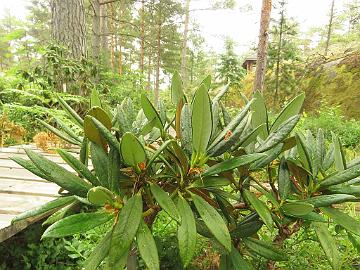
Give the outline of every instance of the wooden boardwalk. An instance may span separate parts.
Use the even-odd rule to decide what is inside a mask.
[[[54,199],[58,196],[59,186],[38,177],[23,168],[8,158],[15,156],[28,159],[23,148],[29,148],[34,151],[39,152],[48,158],[62,166],[70,169],[58,155],[47,153],[39,150],[33,145],[23,145],[21,146],[15,146],[4,148],[0,148],[0,243],[25,228],[32,223],[42,218],[43,217],[34,218],[18,222],[15,224],[11,224],[11,220],[17,215],[30,209],[41,205]]]

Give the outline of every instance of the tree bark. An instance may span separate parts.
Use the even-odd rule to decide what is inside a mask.
[[[325,47],[324,55],[327,56],[330,42],[332,27],[333,23],[334,11],[334,6],[335,0],[332,0],[332,2],[330,12],[329,23],[328,27],[327,36]]]
[[[277,102],[279,88],[280,80],[279,81],[280,73],[280,64],[281,56],[280,58],[282,47],[282,38],[283,34],[284,16],[284,7],[282,6],[280,21],[279,34],[278,46],[277,51],[276,69],[275,72],[275,85],[274,102],[274,106],[276,106],[276,102]],[[284,2],[282,2],[282,5],[284,5]]]
[[[187,78],[187,76],[186,78],[187,72],[186,73],[187,47],[188,31],[190,12],[190,0],[186,0],[185,16],[184,25],[184,29],[182,46],[181,55],[181,76],[185,87],[186,84]]]
[[[63,45],[68,48],[71,54],[74,58],[79,59],[86,56],[86,32],[85,17],[84,0],[52,0],[51,4],[52,24],[52,34],[55,41]]]
[[[123,42],[121,34],[120,36],[119,34],[117,39],[118,41],[117,45],[118,49],[118,74],[121,75],[122,75],[123,71],[122,50]],[[123,27],[122,22],[121,20],[124,13],[123,10],[123,6],[121,1],[119,4],[120,5],[119,10],[119,15],[120,19],[118,21],[118,33],[121,33],[122,25]]]
[[[94,13],[93,17],[92,34],[92,55],[95,62],[95,63],[99,64],[100,50],[100,4],[99,0],[92,0],[92,5]]]
[[[259,91],[262,92],[264,85],[264,80],[266,68],[268,43],[268,36],[269,36],[268,32],[270,21],[270,17],[272,4],[272,0],[263,0],[262,5],[261,17],[260,26],[259,40],[258,47],[256,68],[255,79],[253,90],[253,92]]]
[[[160,23],[158,24],[157,39],[157,51],[156,70],[155,80],[154,97],[154,105],[157,106],[159,99],[159,95],[160,77],[160,71],[161,53],[161,32],[162,24]]]
[[[140,11],[140,56],[139,67],[142,75],[144,72],[144,59],[145,41],[145,0],[142,0],[141,3],[142,5]]]
[[[115,24],[114,26],[115,22],[114,17],[115,16],[114,12],[114,8],[113,3],[110,3],[110,17],[111,21],[109,26],[111,34],[110,40],[110,44],[111,62],[111,68],[114,73],[115,71]]]
[[[107,9],[106,5],[102,5],[102,2],[100,2],[100,24],[101,44],[101,48],[102,62],[104,66],[108,66],[108,59],[107,55],[108,49],[108,38],[107,15]]]

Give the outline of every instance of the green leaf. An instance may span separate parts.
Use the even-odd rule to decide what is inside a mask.
[[[162,152],[168,147],[170,143],[173,143],[177,141],[174,140],[168,140],[164,142],[156,151],[151,157],[148,162],[146,168],[150,167],[151,165]]]
[[[92,120],[92,117],[96,118],[99,121],[109,130],[110,130],[112,126],[112,122],[108,115],[104,110],[99,107],[92,107],[88,112],[84,120],[84,132],[86,137],[91,141],[99,145],[102,145],[105,149],[106,142],[103,138]]]
[[[342,171],[346,169],[346,162],[340,139],[334,134],[332,134],[332,139],[334,146],[334,155],[335,167],[337,171]]]
[[[313,222],[315,223],[312,223],[313,228],[314,228],[320,243],[325,253],[325,254],[333,269],[334,270],[340,270],[341,268],[341,258],[336,244],[333,238],[329,232],[327,228],[327,225],[323,223]]]
[[[100,264],[105,258],[108,254],[109,253],[112,235],[112,230],[106,234],[104,238],[102,238],[84,262],[84,270],[96,270]]]
[[[10,157],[11,161],[12,160],[27,170],[31,172],[37,176],[38,176],[43,179],[47,179],[48,176],[45,174],[37,167],[35,165],[31,160],[26,160],[22,158],[18,157]]]
[[[230,255],[230,258],[232,262],[233,266],[235,270],[252,270],[254,269],[252,265],[245,260],[240,254],[236,248],[232,247]]]
[[[192,116],[191,120],[192,126],[192,135],[193,149],[198,158],[206,153],[206,149],[208,145],[211,136],[212,128],[212,121],[211,102],[208,93],[207,88],[202,84],[196,92],[193,100],[192,107]]]
[[[182,81],[180,76],[178,72],[176,70],[175,73],[173,75],[171,85],[171,100],[174,105],[177,106],[184,96],[184,93],[182,87]]]
[[[219,242],[219,243],[223,245],[227,251],[231,252],[231,245],[232,247],[230,235],[227,227],[223,219],[219,213],[201,197],[195,194],[191,194],[194,204],[202,219],[211,232],[214,236]]]
[[[336,223],[340,225],[346,229],[348,231],[359,236],[360,236],[360,224],[357,220],[342,212],[336,209],[332,208],[327,208],[323,207],[325,208],[320,208],[321,211],[328,216]]]
[[[247,190],[243,190],[243,195],[246,200],[251,204],[260,217],[264,222],[267,227],[268,227],[270,231],[273,231],[274,230],[272,217],[271,218],[271,213],[266,204],[257,198],[254,194]]]
[[[210,176],[206,177],[202,177],[195,181],[193,184],[194,187],[220,187],[229,185],[231,182],[228,178],[220,176]]]
[[[270,129],[270,133],[276,130],[286,121],[290,118],[294,116],[299,114],[303,104],[305,98],[305,94],[301,93],[300,95],[296,96],[293,100],[288,103],[286,107],[282,110],[274,122]]]
[[[246,246],[253,252],[267,259],[275,261],[284,261],[288,260],[287,254],[280,250],[276,248],[272,245],[264,241],[251,238],[247,238],[243,240]]]
[[[144,113],[149,122],[153,121],[154,118],[155,120],[155,127],[157,127],[161,132],[163,129],[163,124],[161,119],[157,111],[148,98],[144,95],[142,95],[141,98],[141,105]]]
[[[104,186],[108,186],[108,155],[100,145],[94,143],[90,143],[90,151],[92,162],[95,172],[95,174],[99,180],[100,184]]]
[[[283,141],[290,133],[293,129],[297,123],[300,117],[301,116],[297,115],[290,118],[285,122],[276,130],[275,130],[269,134],[269,135],[263,143],[254,150],[257,152],[263,152],[270,149],[271,148]]]
[[[232,170],[233,169],[242,166],[247,165],[265,156],[264,154],[254,153],[256,154],[250,154],[232,158],[219,163],[207,169],[202,175],[203,177],[218,174],[224,171]]]
[[[291,188],[290,172],[285,158],[283,156],[280,161],[278,172],[278,186],[280,198],[283,200],[285,200],[288,196],[290,194]]]
[[[96,107],[94,106],[101,107],[102,107],[101,102],[98,91],[94,88],[91,93],[90,98],[90,107]]]
[[[283,145],[285,144],[281,143],[272,148],[262,154],[266,155],[265,156],[251,164],[251,165],[249,168],[249,170],[258,170],[268,165],[277,158],[282,151]]]
[[[343,171],[338,172],[335,174],[331,175],[328,177],[327,177],[320,182],[320,187],[327,187],[338,184],[344,183],[357,177],[360,176],[360,164],[359,164]]]
[[[151,270],[155,270],[160,269],[158,254],[156,244],[152,234],[150,230],[143,220],[141,220],[137,233],[136,238],[137,243],[140,254],[146,265],[147,269]]]
[[[73,208],[79,204],[80,203],[76,201],[70,204],[65,206],[49,216],[42,224],[42,226],[49,225],[50,225],[64,218],[67,213]]]
[[[327,220],[321,215],[315,212],[311,212],[311,213],[301,216],[301,219],[309,221],[322,222],[327,222]]]
[[[94,213],[82,213],[69,216],[53,224],[46,229],[41,238],[58,238],[72,235],[76,234],[83,233],[109,221],[113,216],[108,213],[104,212],[98,212]]]
[[[181,112],[181,118],[180,122],[181,126],[181,144],[183,148],[189,156],[191,155],[192,151],[192,135],[191,116],[191,110],[189,105],[188,104],[184,104],[184,105]]]
[[[179,196],[177,202],[177,208],[179,211],[181,219],[181,224],[179,225],[177,234],[179,245],[179,251],[182,262],[185,268],[190,264],[195,253],[196,247],[196,225],[194,216],[192,211],[188,203],[183,197]]]
[[[257,127],[261,126],[261,129],[259,133],[259,137],[264,140],[266,139],[269,133],[268,132],[268,120],[267,109],[265,104],[265,100],[259,92],[255,92],[257,93],[254,93],[254,99],[251,105],[251,109],[253,113],[252,118],[252,124],[254,128]]]
[[[310,144],[311,143],[307,141],[302,133],[298,132],[295,136],[296,137],[297,147],[297,151],[301,161],[304,167],[307,171],[312,171],[312,157],[308,144]]]
[[[68,171],[54,162],[49,160],[38,154],[26,148],[26,153],[35,166],[41,170],[47,177],[46,179],[57,184],[72,193],[83,197],[86,196],[87,192],[91,187],[90,184],[74,174]]]
[[[317,134],[316,143],[316,148],[314,156],[313,165],[313,174],[314,178],[317,177],[318,173],[322,168],[322,166],[325,156],[325,142],[324,133],[322,129],[319,129]]]
[[[87,166],[86,166],[70,153],[66,151],[61,149],[57,149],[57,152],[67,164],[71,166],[78,174],[88,180],[94,185],[99,185],[99,182],[95,175],[94,176],[90,170],[89,170]]]
[[[81,143],[82,143],[82,138],[77,135],[70,127],[57,117],[53,116],[53,117],[58,125],[61,129],[62,130],[70,137],[75,140]]]
[[[38,119],[39,123],[42,125],[51,132],[53,133],[60,138],[67,142],[71,144],[77,145],[81,145],[82,144],[78,141],[70,137],[66,134],[65,134],[59,130],[48,124],[42,120]]]
[[[169,215],[171,217],[178,222],[180,222],[180,216],[178,210],[175,205],[169,194],[168,194],[161,188],[156,184],[150,184],[150,189],[156,200],[164,211],[166,211]]]
[[[356,249],[359,254],[360,252],[360,243],[356,237],[349,233],[348,234],[348,238],[352,244],[355,249]]]
[[[75,198],[72,196],[67,196],[63,197],[60,197],[52,201],[46,203],[38,207],[33,208],[29,210],[18,215],[11,221],[12,223],[20,221],[27,218],[39,216],[50,212],[50,213],[58,209],[66,206],[74,202]]]
[[[301,217],[310,213],[313,211],[314,207],[312,204],[301,202],[290,202],[283,204],[280,208],[280,209],[285,215],[293,217]]]
[[[335,148],[333,143],[331,143],[328,150],[325,155],[322,165],[322,169],[325,171],[327,171],[331,166],[334,162],[334,156]]]
[[[97,130],[98,130],[101,136],[106,140],[108,144],[114,148],[114,149],[119,150],[119,143],[115,136],[111,133],[109,129],[105,126],[98,120],[95,117],[89,116]]]
[[[109,189],[113,191],[118,194],[119,194],[120,190],[120,179],[122,175],[122,174],[120,170],[122,167],[121,159],[120,154],[117,147],[116,149],[111,146],[109,151],[108,158],[109,156],[108,169],[108,185]]]
[[[104,187],[100,186],[96,187],[94,187],[89,190],[87,196],[88,201],[94,205],[97,206],[105,206],[103,205],[108,204],[112,205],[115,200],[115,197],[113,193],[109,190]]]
[[[234,230],[230,232],[232,236],[243,238],[248,237],[250,237],[257,233],[263,225],[264,224],[261,220],[260,221],[256,215],[256,218],[252,220],[244,220],[239,223]]]
[[[72,121],[76,124],[81,128],[83,128],[84,122],[82,118],[72,109],[70,105],[65,102],[58,94],[57,96],[59,103],[63,109],[67,112],[68,116],[72,119]]]
[[[327,189],[330,193],[341,194],[346,194],[353,195],[357,197],[359,197],[360,195],[360,186],[354,185],[335,185],[337,186],[332,186]]]
[[[353,201],[357,201],[357,198],[354,196],[346,194],[334,194],[330,195],[322,195],[303,200],[301,201],[308,203],[313,204],[315,208],[320,207],[325,207],[329,206],[333,204],[337,204],[345,202]]]
[[[122,269],[124,262],[122,257],[126,256],[136,234],[142,217],[142,200],[141,195],[137,194],[129,199],[125,204],[121,211],[119,215],[118,221],[114,227],[111,241],[111,245],[109,253],[109,269],[114,270]]]
[[[145,162],[146,160],[146,154],[143,146],[137,138],[131,133],[128,132],[123,135],[120,146],[121,154],[125,163],[126,164],[130,166],[131,166],[137,170],[139,170],[139,164]]]

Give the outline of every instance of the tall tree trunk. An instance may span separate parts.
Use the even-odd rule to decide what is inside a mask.
[[[108,66],[108,55],[107,57],[108,51],[108,36],[107,17],[107,5],[101,5],[100,8],[100,24],[101,44],[101,49],[102,61],[101,61],[104,66]]]
[[[277,52],[276,66],[275,75],[275,85],[274,102],[274,106],[276,106],[276,101],[277,103],[279,89],[280,79],[280,63],[281,59],[282,43],[283,30],[284,20],[284,2],[282,2],[282,9],[280,15],[279,36]]]
[[[119,5],[120,3],[119,12],[119,19],[120,17],[118,24],[118,45],[117,43],[118,51],[118,74],[121,75],[122,75],[123,71],[122,50],[123,42],[121,34],[122,25],[121,21],[124,13],[123,6],[122,2],[120,0]]]
[[[100,4],[99,0],[92,0],[92,5],[94,13],[93,17],[92,32],[92,55],[94,60],[98,65],[99,63],[100,49]]]
[[[146,90],[149,91],[151,90],[151,75],[152,71],[151,64],[152,62],[151,53],[149,53],[148,58],[148,70],[147,79]]]
[[[140,58],[139,65],[141,73],[142,75],[144,71],[144,59],[145,41],[145,0],[142,0],[141,3],[142,5],[140,11]]]
[[[161,31],[162,25],[160,22],[158,26],[157,37],[157,51],[156,70],[155,80],[154,99],[154,105],[157,106],[159,99],[159,95],[160,77],[160,72],[161,46]]]
[[[114,73],[115,71],[115,15],[113,3],[110,3],[110,28],[110,44],[111,62],[111,68]]]
[[[327,36],[325,47],[324,55],[327,56],[330,42],[332,28],[333,24],[334,10],[334,6],[335,0],[332,0],[330,12],[329,23],[328,27]]]
[[[184,29],[181,54],[181,76],[185,87],[186,86],[187,76],[186,78],[187,72],[186,71],[187,49],[188,29],[189,25],[190,9],[190,0],[186,0],[185,16],[184,25]]]
[[[73,57],[77,59],[86,56],[86,32],[85,17],[84,0],[52,0],[51,4],[52,22],[52,34],[55,41],[63,45],[68,48]]]
[[[257,57],[256,70],[253,91],[254,92],[258,91],[263,92],[265,73],[266,69],[268,42],[268,36],[269,36],[268,32],[270,21],[270,17],[272,4],[272,0],[263,0],[262,5],[260,28],[258,48]]]

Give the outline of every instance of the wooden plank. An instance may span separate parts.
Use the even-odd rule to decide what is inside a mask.
[[[16,194],[7,194],[5,193],[0,195],[0,201],[1,209],[8,211],[19,213],[24,212],[35,207],[37,207],[48,202],[55,199],[53,198],[55,197],[45,196],[37,196],[21,194],[22,195]]]
[[[29,194],[39,196],[43,196],[58,197],[57,193],[60,188],[59,186],[53,183],[48,182],[24,181],[19,181],[19,180],[4,178],[6,179],[0,179],[0,193],[13,194],[25,194],[23,195]],[[1,197],[0,200],[1,202]]]
[[[12,157],[17,157],[25,159],[29,159],[27,155],[23,153],[4,153],[0,152],[0,160],[8,160]],[[66,164],[66,163],[62,158],[57,155],[54,155],[50,156],[45,156],[46,158],[59,164]]]
[[[9,168],[24,168],[20,166],[20,165],[13,161],[12,160],[0,159],[0,167]],[[60,166],[68,170],[69,171],[74,172],[74,171],[69,165],[65,164],[57,164]]]
[[[4,167],[0,167],[0,178],[6,178],[6,177],[15,179],[24,180],[22,179],[28,180],[47,181],[45,180],[44,180],[39,177],[28,171],[23,168],[14,168]]]

